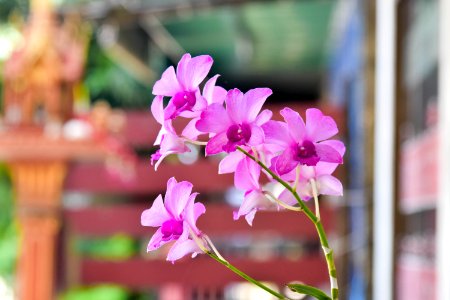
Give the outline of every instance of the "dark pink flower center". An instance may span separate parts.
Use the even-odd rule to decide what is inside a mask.
[[[177,109],[178,111],[179,109],[186,110],[191,109],[195,104],[196,103],[196,99],[195,92],[183,91],[182,92],[178,92],[173,98],[173,103]]]
[[[167,221],[166,221],[162,224],[161,228],[161,232],[163,235],[162,240],[165,241],[177,239],[180,237],[183,232],[183,222],[172,219]]]
[[[153,154],[151,156],[151,165],[153,165],[155,161],[158,161],[161,157],[162,155],[160,150],[158,150]]]
[[[243,124],[239,125],[235,124],[231,126],[230,126],[227,131],[227,136],[228,140],[232,143],[236,143],[240,145],[241,145],[248,142],[251,136],[251,129],[249,125],[247,124]]]
[[[310,166],[315,166],[320,159],[316,152],[316,150],[313,142],[309,141],[310,140],[306,140],[302,143],[297,145],[297,147],[294,155],[294,159],[298,161],[302,164],[304,164]]]

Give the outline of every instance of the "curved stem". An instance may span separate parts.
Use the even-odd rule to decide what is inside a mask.
[[[316,182],[314,179],[310,179],[310,183],[312,188],[313,197],[315,202],[315,211],[317,219],[320,220],[320,210],[318,198],[318,192]]]
[[[300,175],[300,166],[297,166],[295,169],[295,181],[292,187],[293,190],[296,190],[297,188],[298,183]]]
[[[330,281],[330,287],[332,300],[338,300],[338,294],[337,274],[335,266],[333,254],[333,250],[329,246],[328,240],[324,229],[320,219],[311,211],[301,199],[297,192],[286,182],[280,177],[272,171],[265,165],[256,159],[250,154],[241,147],[237,147],[238,150],[257,163],[267,172],[272,176],[272,178],[284,186],[288,190],[293,194],[302,210],[306,215],[313,223],[319,236],[320,242],[326,259]]]
[[[189,143],[192,144],[196,145],[203,146],[207,145],[207,142],[197,141],[186,138],[184,138],[184,141]]]
[[[219,257],[221,260],[226,261],[227,261],[219,252],[215,246],[212,241],[207,235],[203,235],[203,237],[211,248],[217,257]]]
[[[235,273],[247,281],[252,283],[271,294],[279,299],[288,300],[290,299],[277,292],[273,290],[259,281],[251,277],[234,266],[226,260],[221,255],[208,236],[204,235],[203,237],[211,249],[213,249],[213,252],[207,249],[203,243],[203,240],[194,233],[192,229],[190,229],[190,234],[193,239],[199,247],[203,252]]]
[[[263,191],[263,193],[267,196],[268,196],[275,202],[279,205],[283,207],[288,210],[296,211],[300,211],[303,210],[299,207],[297,207],[291,206],[287,204],[280,200],[271,193],[272,192],[267,191]]]
[[[208,255],[212,258],[232,271],[247,281],[252,283],[271,294],[279,299],[288,299],[288,298],[277,292],[255,279],[254,279],[238,269],[228,262],[228,261],[220,259],[217,255],[209,251],[208,251],[204,253]]]

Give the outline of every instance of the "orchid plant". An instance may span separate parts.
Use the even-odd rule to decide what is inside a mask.
[[[342,183],[331,174],[343,161],[345,146],[341,141],[330,139],[339,132],[333,118],[326,116],[317,108],[306,109],[306,123],[297,112],[285,107],[280,112],[285,122],[272,120],[272,110],[261,110],[266,100],[273,92],[268,88],[255,88],[244,93],[237,89],[228,90],[216,85],[217,75],[208,80],[201,91],[200,85],[206,78],[213,63],[212,57],[205,55],[194,57],[185,53],[176,67],[169,67],[155,84],[152,91],[155,97],[151,107],[152,115],[162,127],[154,144],[161,147],[150,159],[156,170],[164,158],[171,154],[178,154],[190,151],[188,143],[205,145],[206,156],[222,153],[226,154],[219,164],[219,174],[234,173],[234,185],[245,193],[242,205],[234,214],[234,220],[243,216],[251,227],[256,213],[261,210],[276,209],[286,209],[303,213],[315,226],[326,259],[331,288],[330,296],[315,287],[299,284],[288,284],[291,290],[320,299],[338,299],[338,289],[334,259],[321,221],[318,195],[343,195]],[[156,198],[151,207],[143,212],[141,218],[141,225],[158,228],[148,244],[147,250],[152,251],[169,242],[175,241],[166,258],[173,263],[187,254],[194,256],[204,253],[245,279],[280,299],[288,298],[241,271],[227,261],[217,250],[210,238],[196,226],[196,221],[206,210],[204,205],[194,201],[198,193],[192,193],[192,184],[187,181],[177,182],[174,177],[168,180],[164,201],[161,195]],[[178,117],[191,119],[181,133],[177,132],[172,123]],[[276,196],[267,186],[274,183],[281,185],[284,190]],[[315,213],[304,203],[314,198]],[[267,177],[268,184],[261,184],[261,176]],[[163,105],[165,97],[169,98],[167,106]]]

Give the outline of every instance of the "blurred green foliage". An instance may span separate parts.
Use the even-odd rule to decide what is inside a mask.
[[[92,101],[101,100],[105,100],[109,102],[112,107],[133,108],[145,108],[149,107],[153,97],[151,93],[151,87],[141,83],[128,74],[124,69],[112,61],[105,53],[98,44],[94,37],[92,39],[89,48],[85,76],[85,83],[89,91],[90,95]]]
[[[99,285],[101,286],[89,287],[83,287],[71,289],[62,294],[59,298],[61,300],[128,300],[130,297],[130,293],[124,288],[119,286],[113,285]]]
[[[16,12],[25,17],[28,13],[29,7],[29,0],[0,0],[0,23],[7,22],[9,17],[11,13]]]
[[[0,164],[0,238],[0,276],[4,277],[8,279],[12,277],[14,273],[18,249],[18,229],[13,217],[13,200],[11,183],[5,166]]]
[[[82,255],[98,259],[119,260],[127,259],[135,255],[139,250],[139,246],[137,242],[132,237],[122,234],[117,234],[110,237],[104,238],[78,238],[76,242],[76,251]]]

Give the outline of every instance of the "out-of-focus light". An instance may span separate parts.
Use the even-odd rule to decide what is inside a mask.
[[[248,299],[269,300],[276,299],[275,297],[267,292],[256,286],[250,283],[235,283],[226,287],[225,292],[225,299]],[[278,291],[277,286],[271,283],[263,282],[266,286],[270,287],[273,291]]]
[[[190,150],[190,152],[186,152],[178,155],[178,158],[181,163],[188,165],[190,165],[194,163],[198,160],[199,152],[199,150],[197,146],[196,145],[188,144],[187,146]]]
[[[92,135],[92,126],[86,122],[82,120],[77,120],[73,119],[75,120],[70,120],[66,123],[64,124],[63,129],[63,135],[66,139],[75,140],[86,139],[91,137]]]
[[[1,26],[0,27],[0,61],[3,61],[9,58],[13,51],[17,45],[21,40],[22,36],[19,31],[15,28],[11,26],[5,25]]]
[[[290,299],[297,300],[301,300],[306,298],[306,295],[304,294],[297,293],[289,289],[290,288],[286,286],[283,291],[285,296],[286,296]],[[302,282],[298,282],[299,281],[295,282],[290,282],[290,284],[302,284]]]
[[[117,43],[118,37],[118,30],[117,26],[110,24],[103,24],[99,29],[97,34],[98,40],[101,45],[106,48],[108,48],[112,46]]]
[[[0,278],[0,299],[5,300],[14,300],[14,295],[12,289],[1,276]]]
[[[63,204],[64,208],[71,210],[82,209],[92,205],[93,199],[93,197],[87,194],[79,192],[65,192],[63,196]]]
[[[225,191],[225,199],[228,204],[234,207],[239,207],[241,204],[244,197],[244,191],[242,191],[233,187],[230,188]]]

